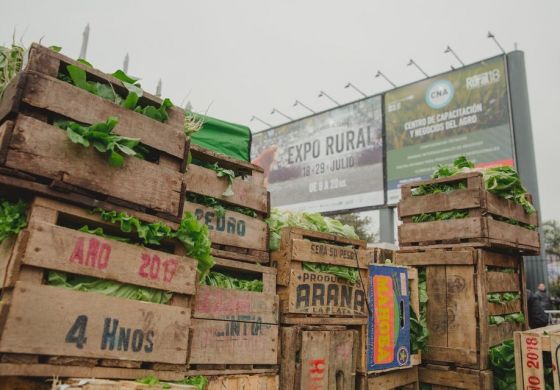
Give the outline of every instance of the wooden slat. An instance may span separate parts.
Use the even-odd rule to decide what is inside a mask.
[[[390,390],[417,383],[419,379],[418,374],[418,367],[411,367],[413,368],[402,369],[391,372],[389,372],[379,376],[372,376],[367,379],[368,383],[369,389],[381,389]]]
[[[149,369],[135,369],[106,367],[66,366],[46,364],[35,364],[31,365],[23,364],[0,363],[0,376],[21,376],[44,377],[52,378],[53,377],[82,377],[89,378],[96,377],[122,379],[136,379],[150,375],[154,375],[161,380],[178,381],[184,379],[185,375],[182,371],[156,371]]]
[[[186,294],[194,294],[195,288],[197,261],[192,259],[149,249],[144,247],[120,242],[113,240],[42,222],[35,221],[29,232],[29,238],[21,259],[22,263],[42,268],[57,270],[127,283]]]
[[[21,100],[21,95],[25,86],[26,78],[24,77],[22,71],[14,77],[6,87],[3,92],[0,101],[0,123],[11,114],[18,111]]]
[[[142,143],[169,154],[182,161],[184,157],[186,140],[183,130],[182,123],[173,125],[159,122],[144,115],[120,106],[116,104],[70,84],[52,77],[36,72],[25,72],[28,78],[22,98],[24,102],[32,106],[54,112],[82,123],[92,124],[106,121],[108,117],[113,116],[118,118],[119,122],[113,131],[117,134],[129,137],[140,138]]]
[[[328,382],[329,389],[344,390],[354,390],[356,365],[356,361],[354,355],[358,353],[356,346],[355,337],[358,337],[358,332],[349,330],[345,331],[331,331],[328,360],[329,370]]]
[[[523,325],[519,323],[506,321],[498,325],[490,325],[488,328],[488,342],[490,347],[496,345],[501,344],[503,341],[508,340],[513,338],[513,333],[516,331],[520,331],[523,329]]]
[[[191,144],[191,148],[190,150],[193,158],[209,162],[211,163],[218,162],[221,167],[228,169],[238,170],[250,172],[253,171],[260,172],[264,172],[263,168],[257,165],[237,159],[231,157],[223,154],[218,153],[208,149],[195,144]]]
[[[516,269],[519,268],[523,260],[521,256],[517,254],[505,253],[498,252],[494,251],[482,250],[478,250],[479,256],[481,256],[483,260],[483,264],[486,266],[492,266],[504,268],[512,268]]]
[[[345,247],[299,239],[293,239],[292,244],[292,260],[330,264],[356,268],[368,269],[368,265],[367,261],[368,257],[365,250],[349,248]]]
[[[323,317],[319,318],[315,317],[300,316],[294,315],[286,315],[280,314],[280,321],[282,325],[315,325],[319,324],[324,325],[339,325],[352,326],[367,325],[367,318],[359,317]]]
[[[224,202],[252,209],[265,214],[268,212],[268,198],[265,186],[255,184],[249,181],[244,180],[240,177],[235,177],[232,188],[235,195],[228,197],[222,195],[228,186],[228,182],[226,178],[218,178],[216,174],[213,170],[190,164],[187,169],[184,180],[186,184],[186,191],[202,195],[213,197]]]
[[[473,350],[477,350],[477,327],[476,304],[475,299],[476,295],[474,281],[474,268],[471,266],[446,266],[447,303],[447,346],[451,348],[457,347],[462,349]]]
[[[267,375],[243,375],[241,376],[237,375],[231,376],[209,377],[209,381],[207,390],[279,390],[279,380],[278,375],[269,374]]]
[[[190,318],[190,309],[135,301],[89,293],[77,292],[61,288],[39,285],[26,284],[17,282],[15,286],[7,318],[0,341],[0,351],[14,353],[33,353],[53,355],[91,357],[182,364],[186,359]],[[74,325],[87,321],[85,332],[87,339],[80,349],[71,337],[78,335],[79,326],[71,331]],[[110,335],[115,329],[114,338]]]
[[[244,322],[232,320],[225,321],[219,320],[193,319],[192,318],[192,330],[193,336],[191,342],[188,364],[277,364],[278,344],[278,325]]]
[[[406,252],[396,252],[395,263],[399,265],[417,266],[440,265],[473,265],[475,262],[474,252],[471,250],[459,250],[455,251],[443,250],[426,250],[428,251]]]
[[[419,196],[413,196],[404,198],[399,202],[398,209],[400,218],[426,213],[430,213],[438,211],[462,210],[481,207],[481,189],[474,188],[454,191],[451,193],[441,193]]]
[[[318,232],[300,228],[288,227],[290,228],[282,228],[282,235],[284,231],[293,238],[302,238],[317,239],[314,241],[324,240],[329,241],[333,244],[342,245],[352,245],[356,247],[363,248],[367,248],[367,242],[362,240],[356,239],[351,239],[338,235],[320,232]]]
[[[146,161],[131,157],[126,158],[124,167],[118,169],[108,165],[107,157],[91,148],[84,148],[71,142],[63,131],[45,123],[20,115],[17,121],[5,166],[52,179],[60,179],[66,183],[128,201],[174,215],[178,215],[181,196],[181,173],[163,169]]]
[[[422,383],[434,385],[452,386],[453,389],[476,390],[492,390],[492,371],[478,371],[472,370],[471,372],[465,371],[461,372],[457,370],[457,371],[441,369],[436,369],[425,367],[420,367],[418,372],[419,376],[419,381]]]
[[[519,342],[520,350],[516,350],[516,354],[520,352],[522,380],[518,385],[517,389],[531,389],[534,383],[543,384],[545,383],[542,341],[543,339],[537,334],[530,332],[524,332],[519,334],[520,340]],[[530,352],[532,358],[530,362],[528,361],[527,356]],[[516,359],[516,366],[518,365],[517,358]]]
[[[447,319],[447,312],[442,308],[447,308],[447,289],[446,285],[447,281],[445,267],[437,266],[428,266],[426,269],[426,278],[427,292],[429,299],[427,305],[427,316],[426,314],[428,328],[430,332],[430,336],[428,342],[429,347],[438,346],[447,347],[448,343],[447,328],[448,328]]]
[[[444,177],[436,179],[430,179],[415,181],[410,183],[406,183],[401,186],[402,189],[406,189],[415,188],[427,184],[435,184],[442,183],[457,182],[461,181],[475,177],[479,177],[482,178],[482,172],[467,172],[469,173],[464,173],[452,176]]]
[[[506,222],[498,221],[488,217],[487,220],[489,235],[489,237],[493,239],[532,247],[536,248],[540,248],[540,244],[538,231],[533,231],[523,227],[510,224]]]
[[[228,245],[265,251],[268,249],[268,225],[262,220],[257,218],[253,218],[237,212],[226,210],[224,216],[218,217],[213,209],[199,204],[189,202],[185,202],[184,210],[192,212],[200,222],[208,225],[211,242],[223,245]]]
[[[483,219],[474,217],[476,218],[466,218],[455,220],[449,220],[428,222],[416,223],[407,223],[403,224],[398,227],[399,235],[399,242],[404,243],[421,242],[437,240],[453,240],[459,238],[465,239],[470,238],[476,238],[485,236],[483,227],[481,223]]]
[[[520,281],[520,275],[517,273],[493,272],[486,272],[487,293],[502,292],[517,292],[521,290]]]
[[[300,377],[301,389],[329,389],[329,385],[328,381],[330,374],[329,353],[329,349],[331,338],[331,331],[303,331],[301,335],[302,339],[301,344],[301,364]]]
[[[4,164],[7,157],[7,154],[13,131],[14,123],[13,121],[5,121],[0,127],[0,164]]]
[[[506,216],[514,220],[531,225],[538,225],[538,213],[527,214],[522,206],[509,200],[499,197],[491,192],[485,191],[486,201],[486,206],[488,213],[500,216]]]
[[[205,319],[213,319],[230,320],[234,319],[241,322],[247,322],[271,324],[278,324],[278,299],[277,295],[220,288],[200,285],[198,289],[192,314],[194,318]]]

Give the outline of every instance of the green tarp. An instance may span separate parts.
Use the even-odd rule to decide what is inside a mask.
[[[201,129],[192,135],[191,140],[192,143],[239,160],[250,161],[251,133],[250,129],[245,126],[224,121],[206,116],[204,116],[204,123]]]

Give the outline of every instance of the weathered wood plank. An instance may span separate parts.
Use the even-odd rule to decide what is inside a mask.
[[[178,371],[157,371],[149,369],[132,369],[124,368],[102,367],[66,366],[46,364],[35,364],[31,365],[23,364],[0,363],[0,376],[13,376],[50,377],[83,377],[87,378],[96,377],[120,379],[136,379],[150,375],[155,375],[161,380],[178,381],[184,379],[184,372]]]
[[[63,131],[38,120],[20,115],[17,120],[6,162],[6,166],[36,175],[54,179],[95,192],[108,195],[172,215],[178,215],[180,209],[181,193],[181,174],[140,159],[130,157],[126,158],[124,167],[118,169],[109,166],[105,156],[90,148],[86,149],[71,142]]]
[[[232,320],[236,320],[240,322],[248,322],[270,324],[278,324],[278,297],[273,294],[267,294],[255,292],[240,291],[200,285],[196,294],[192,316],[199,319]]]
[[[416,223],[407,223],[403,224],[398,227],[399,233],[399,242],[405,244],[415,242],[419,242],[436,240],[449,240],[459,238],[463,239],[484,237],[484,231],[481,222],[481,218],[466,218],[455,220],[450,220]]]
[[[485,278],[486,276],[487,291],[488,293],[501,292],[516,292],[521,290],[519,274],[515,273],[495,272],[486,272]]]
[[[234,194],[233,196],[224,196],[223,194],[228,186],[228,182],[226,178],[219,178],[213,170],[190,164],[187,169],[184,179],[187,191],[201,195],[213,197],[224,202],[252,209],[264,214],[268,212],[267,192],[265,187],[260,185],[256,185],[239,177],[235,177],[232,187]]]
[[[195,286],[197,261],[196,260],[117,241],[38,221],[34,221],[33,228],[29,229],[29,238],[21,259],[21,263],[33,266],[95,277],[191,295],[195,293]]]
[[[16,283],[0,342],[0,351],[14,353],[34,353],[52,355],[123,359],[181,364],[186,360],[190,319],[190,309],[128,300],[91,293],[77,292],[55,287],[20,283]],[[84,330],[86,339],[79,341],[80,329]]]
[[[425,250],[427,251],[407,252],[398,251],[395,256],[395,263],[399,265],[417,266],[440,265],[473,265],[476,261],[473,255],[473,250],[459,250],[455,251],[445,250]]]
[[[491,370],[483,371],[475,371],[477,370],[464,371],[445,369],[436,369],[434,365],[429,367],[421,367],[418,369],[419,379],[420,383],[435,385],[441,385],[446,386],[450,385],[453,389],[476,390],[493,390],[492,376],[493,377]]]
[[[470,266],[447,266],[445,270],[446,275],[447,295],[447,346],[451,346],[469,350],[477,350],[477,324],[476,307],[477,303],[474,298],[477,296],[474,283],[474,267]]]
[[[242,322],[234,320],[209,320],[192,318],[192,330],[193,336],[191,342],[188,364],[277,364],[278,352],[278,326],[256,322]]]
[[[256,375],[237,375],[229,376],[209,377],[209,381],[207,390],[276,390],[280,389],[278,375],[270,374],[262,374]]]
[[[438,211],[461,210],[481,207],[481,190],[477,188],[467,189],[454,191],[451,196],[447,193],[441,193],[419,196],[403,197],[398,206],[399,218],[426,213],[430,213]]]
[[[447,308],[447,284],[446,271],[445,267],[435,266],[428,266],[426,269],[426,280],[427,292],[429,299],[427,305],[427,322],[430,332],[430,336],[427,343],[431,346],[440,346],[447,347],[448,343],[448,334],[447,314],[446,310],[442,310],[442,308]]]
[[[490,325],[488,328],[488,342],[490,347],[496,345],[501,344],[503,341],[508,340],[513,338],[513,334],[515,331],[519,331],[523,330],[523,325],[519,323],[506,321],[498,325]]]
[[[268,225],[262,220],[257,218],[253,218],[237,212],[226,210],[224,215],[219,217],[212,208],[191,202],[185,202],[184,210],[192,212],[200,222],[208,225],[211,242],[223,245],[228,245],[265,251],[268,249]]]
[[[291,257],[292,261],[300,261],[339,265],[349,267],[367,269],[368,265],[368,257],[366,250],[360,249],[349,248],[339,245],[334,245],[306,240],[300,239],[293,239]]]

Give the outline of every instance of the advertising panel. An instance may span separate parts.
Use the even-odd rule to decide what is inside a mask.
[[[410,181],[428,178],[438,165],[451,163],[458,155],[465,155],[479,167],[499,165],[514,165],[514,149],[511,129],[505,57],[500,56],[390,91],[385,94],[385,119],[387,158],[387,204],[396,204],[400,198],[400,185]]]
[[[384,204],[382,121],[381,96],[374,96],[355,102],[268,130],[253,135],[252,152],[253,162],[264,169],[273,207],[298,211],[312,211],[323,212],[354,209]]]

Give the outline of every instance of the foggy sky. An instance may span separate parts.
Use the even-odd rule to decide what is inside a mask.
[[[111,72],[121,67],[125,52],[130,54],[129,73],[142,78],[144,89],[154,92],[159,77],[163,79],[163,95],[180,105],[185,99],[191,102],[195,110],[204,112],[212,101],[208,115],[248,125],[255,131],[265,127],[249,120],[253,114],[274,125],[282,123],[282,116],[269,114],[273,106],[293,117],[308,115],[303,107],[291,107],[296,98],[318,111],[332,106],[326,98],[316,98],[320,88],[342,103],[357,99],[361,96],[343,86],[350,80],[369,95],[381,92],[391,87],[385,81],[373,77],[379,68],[399,86],[423,78],[419,71],[406,65],[410,57],[432,75],[460,65],[451,55],[442,53],[448,43],[467,64],[499,53],[498,47],[485,36],[490,29],[508,51],[513,50],[515,41],[525,54],[543,219],[560,219],[560,203],[557,199],[560,186],[560,74],[560,2],[556,0],[538,1],[473,0],[460,2],[447,0],[405,1],[247,0],[161,1],[92,1],[0,0],[0,44],[10,44],[15,26],[17,41],[22,38],[26,45],[43,37],[43,44],[63,46],[63,54],[76,58],[79,53],[84,26],[89,22],[91,26],[90,41],[87,58],[95,67]]]

